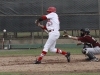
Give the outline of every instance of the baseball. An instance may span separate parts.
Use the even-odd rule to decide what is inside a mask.
[[[4,29],[3,32],[6,32],[6,29]]]

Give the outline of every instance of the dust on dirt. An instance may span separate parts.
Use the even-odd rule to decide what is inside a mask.
[[[33,73],[38,73],[36,74],[43,73],[65,73],[69,72],[67,73],[78,72],[100,72],[100,61],[98,62],[94,62],[86,61],[85,58],[87,58],[83,55],[71,55],[71,61],[72,62],[68,63],[66,58],[64,58],[66,57],[62,55],[50,56],[45,56],[43,59],[41,64],[33,64],[33,63],[36,59],[39,56],[34,56],[35,55],[31,56],[3,56],[5,57],[1,56],[0,57],[0,72],[18,72]],[[97,55],[98,58],[100,58],[100,55]]]

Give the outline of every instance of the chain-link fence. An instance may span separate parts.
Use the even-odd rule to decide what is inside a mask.
[[[7,29],[8,33],[9,31],[16,32],[21,32],[25,31],[26,32],[37,31],[41,30],[36,26],[35,26],[34,22],[36,18],[37,18],[43,14],[46,14],[46,11],[48,7],[53,6],[57,8],[57,12],[59,15],[61,23],[61,30],[68,29],[79,29],[83,27],[89,27],[91,29],[98,29],[99,22],[98,11],[99,13],[98,8],[98,0],[0,0],[0,30],[1,32],[3,29]]]
[[[12,39],[14,44],[21,43],[25,43],[29,44],[32,43],[34,44],[39,43],[39,41],[37,42],[38,39],[43,39],[40,42],[41,44],[42,42],[43,44],[45,36],[47,39],[47,34],[45,34],[44,32],[40,32],[43,31],[38,27],[35,25],[34,21],[39,17],[44,14],[47,14],[46,11],[49,8],[47,7],[53,6],[57,8],[57,13],[58,13],[61,24],[60,25],[61,28],[60,31],[67,30],[71,30],[73,35],[73,31],[80,30],[80,28],[86,28],[86,27],[90,29],[90,30],[94,30],[99,32],[100,28],[99,25],[100,6],[100,0],[0,0],[0,33],[1,41],[3,37],[3,33],[2,32],[4,28],[5,30],[6,28],[7,32],[5,35],[5,39],[8,40],[9,38]],[[14,42],[14,40],[18,40],[19,38],[20,36],[21,42]],[[28,39],[27,39],[28,41],[26,42],[25,42],[26,40],[23,40],[23,37],[27,37]],[[29,43],[29,39],[31,39]],[[42,23],[45,24],[45,22]]]

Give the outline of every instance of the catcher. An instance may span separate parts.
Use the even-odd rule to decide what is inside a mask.
[[[67,37],[71,39],[81,41],[81,42],[76,45],[79,45],[84,44],[84,46],[82,50],[82,53],[88,56],[87,60],[88,58],[88,60],[98,62],[99,60],[100,59],[96,58],[95,54],[100,54],[100,44],[96,41],[98,40],[94,40],[96,39],[90,35],[90,30],[87,28],[83,28],[85,29],[81,29],[80,32],[81,37],[76,37],[68,35],[66,31],[64,31],[64,35],[62,36]]]

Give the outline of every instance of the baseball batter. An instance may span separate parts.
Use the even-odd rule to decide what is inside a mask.
[[[80,32],[81,36],[82,37],[77,37],[71,36],[66,33],[65,35],[70,38],[76,40],[81,41],[81,43],[77,43],[79,44],[77,45],[84,44],[84,46],[82,50],[82,53],[88,56],[89,58],[88,57],[89,60],[98,62],[99,60],[100,59],[96,58],[94,54],[100,54],[100,45],[95,38],[90,35],[90,30],[87,28],[82,29],[80,30],[81,34]]]
[[[65,55],[65,57],[66,57],[68,62],[70,62],[70,52],[66,52],[61,50],[57,48],[55,48],[56,42],[60,35],[59,28],[60,30],[60,24],[58,15],[56,13],[56,8],[54,7],[49,7],[47,11],[48,14],[46,15],[44,15],[35,21],[36,24],[43,29],[48,31],[48,36],[49,36],[44,46],[43,50],[41,54],[36,60],[34,63],[35,64],[40,64],[43,57],[43,55],[44,57],[47,53],[49,49],[52,53],[53,52]],[[46,26],[40,24],[41,20],[42,22],[43,20],[47,20]]]

